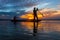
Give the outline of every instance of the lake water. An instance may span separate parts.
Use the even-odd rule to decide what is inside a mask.
[[[17,22],[15,25],[13,22],[7,21],[0,21],[0,40],[60,40],[60,21],[45,21],[35,22],[35,26],[37,27],[37,33],[36,31],[35,36],[33,36],[34,34],[33,30],[34,28],[34,22]]]

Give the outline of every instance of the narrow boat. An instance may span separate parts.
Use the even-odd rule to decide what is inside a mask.
[[[38,22],[42,20],[40,20],[10,20],[13,22]]]

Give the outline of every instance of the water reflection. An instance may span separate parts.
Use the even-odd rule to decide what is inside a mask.
[[[0,21],[0,38],[2,39],[6,39],[7,40],[7,38],[10,39],[17,39],[22,40],[20,39],[25,40],[25,39],[28,40],[26,39],[30,40],[28,39],[33,40],[37,40],[35,39],[33,38],[35,37],[40,40],[43,39],[41,40],[45,40],[52,39],[50,40],[57,39],[58,40],[60,37],[60,21],[46,21],[34,22],[36,23],[32,22],[18,22],[15,24],[9,21]],[[36,31],[34,33],[33,29],[34,31],[34,27],[36,27]],[[34,35],[38,35],[36,36],[31,36],[34,34]],[[31,33],[32,35],[30,35]]]
[[[28,29],[28,30],[33,32],[34,25],[36,27],[38,27],[38,32],[44,32],[48,33],[49,32],[53,32],[57,31],[60,32],[60,22],[58,21],[43,21],[41,22],[34,22],[36,23],[32,22],[22,22],[20,23],[24,28]]]
[[[28,29],[28,30],[32,30],[34,25],[34,23],[34,22],[21,22],[19,23]],[[43,26],[41,25],[43,24],[38,22],[38,27],[39,26]],[[37,22],[35,22],[35,24],[37,24]],[[36,25],[36,26],[37,26],[37,25]]]
[[[36,36],[38,29],[38,22],[35,22],[34,20],[34,24],[33,28],[34,26],[33,31],[33,36]]]

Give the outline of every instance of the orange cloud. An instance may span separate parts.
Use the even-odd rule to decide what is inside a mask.
[[[50,8],[46,8],[40,11],[44,14],[45,14],[45,17],[43,18],[48,18],[53,17],[59,15],[60,15],[60,10],[58,10]]]
[[[20,18],[29,19],[34,19],[34,17],[33,12],[27,12],[27,13],[21,16],[20,17]],[[38,19],[42,18],[42,16],[38,11],[37,13]]]
[[[56,10],[51,8],[44,8],[46,9],[38,10],[45,16],[43,17],[38,11],[37,14],[39,19],[44,19],[49,18],[53,17],[52,18],[55,16],[60,15],[60,10]],[[20,17],[20,18],[27,19],[33,19],[34,17],[33,12],[32,11],[28,11],[27,13],[21,16]]]

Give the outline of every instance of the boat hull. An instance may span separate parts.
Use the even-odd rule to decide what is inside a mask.
[[[42,20],[40,20],[10,20],[13,22],[38,22]]]

